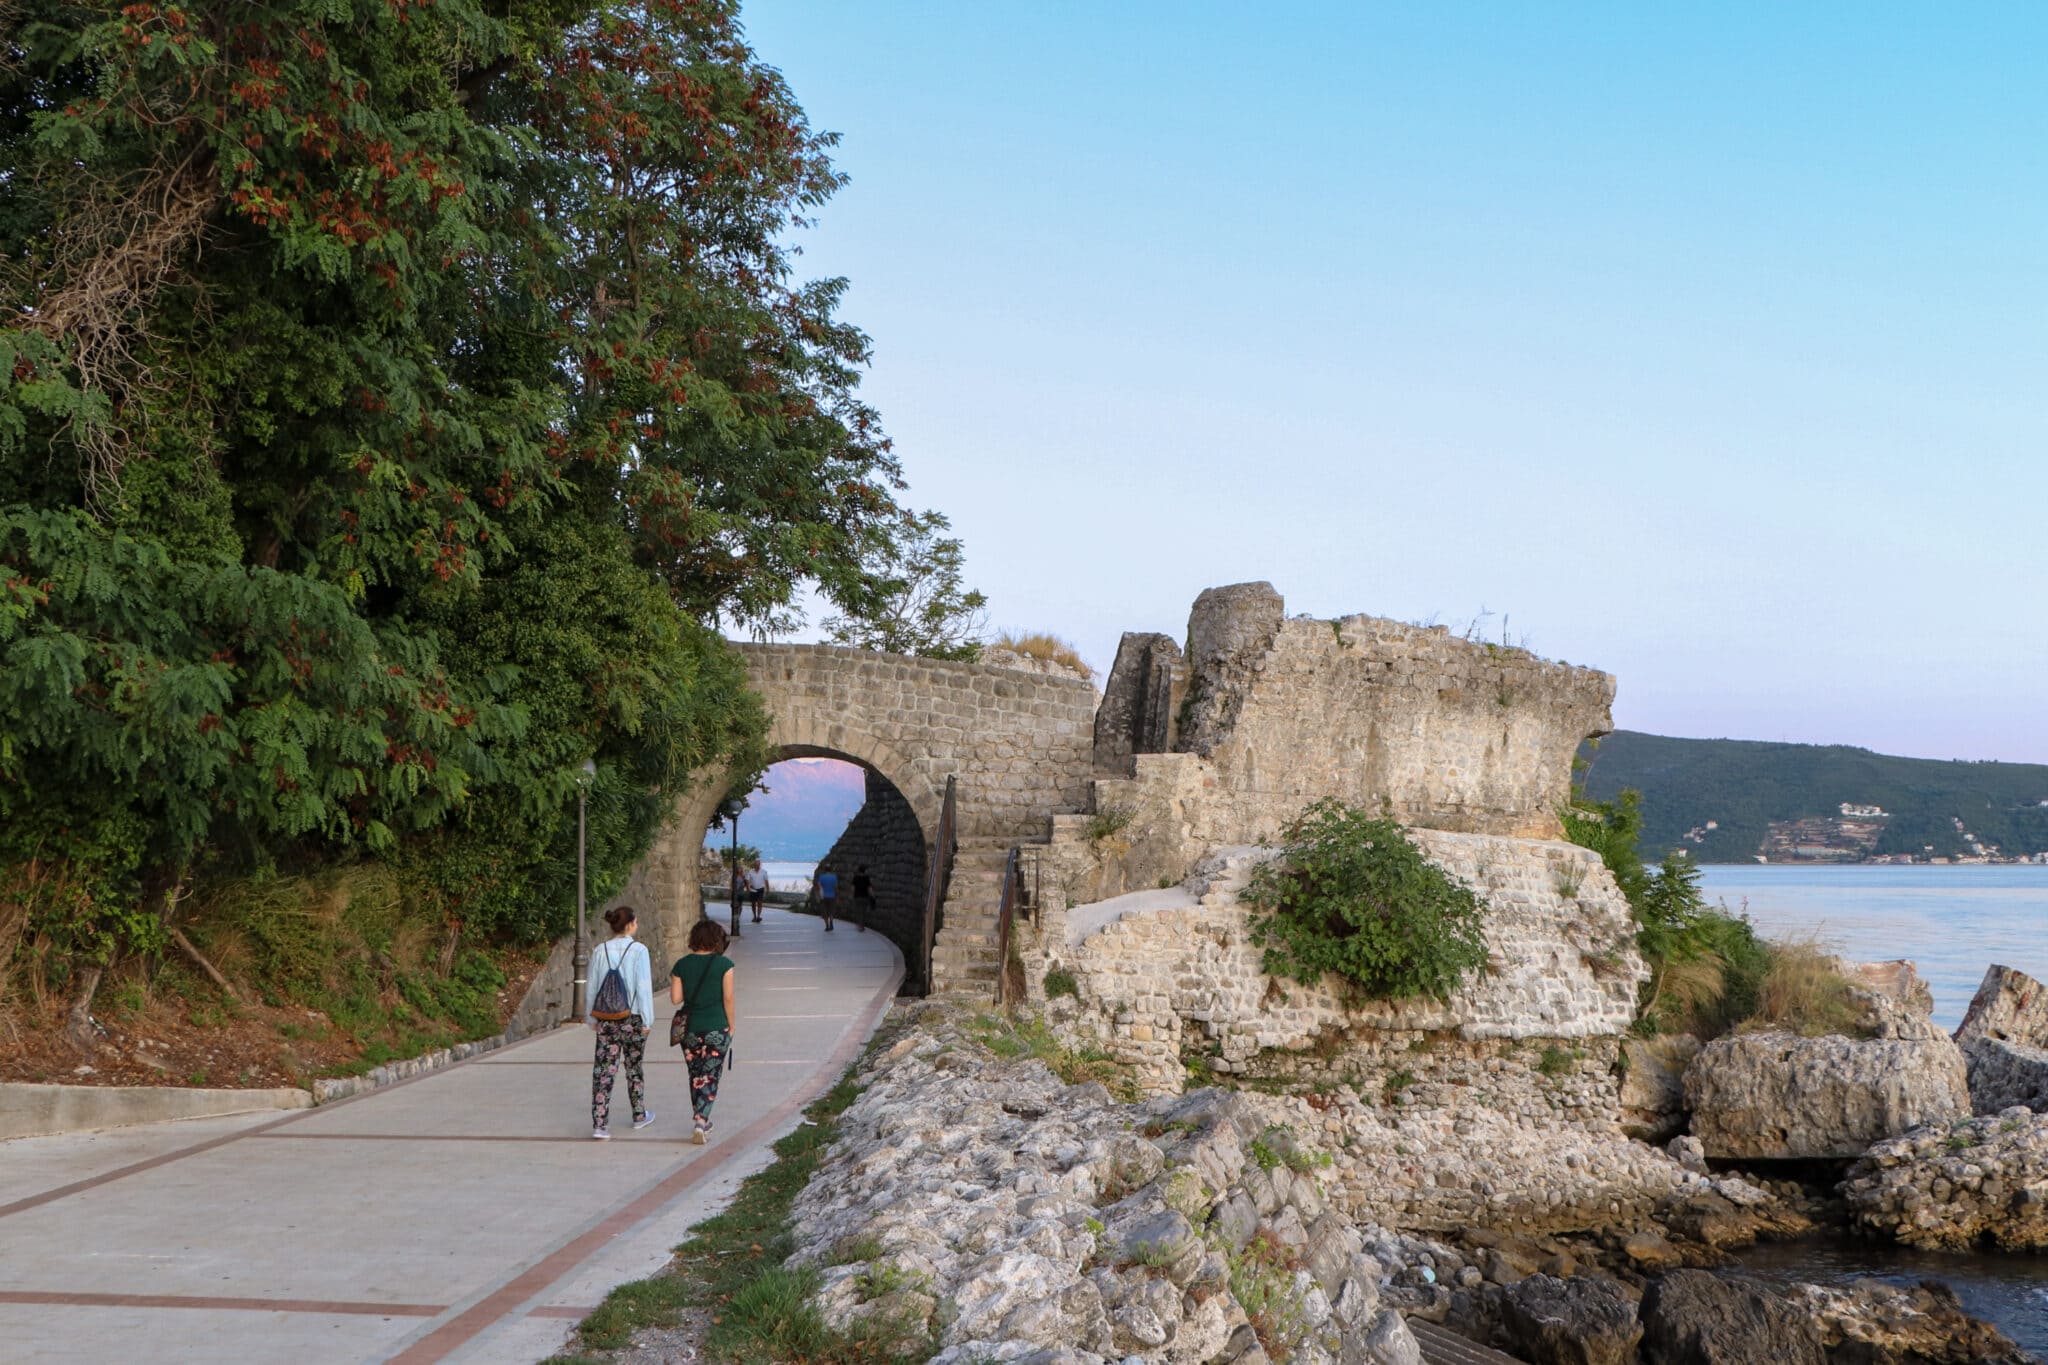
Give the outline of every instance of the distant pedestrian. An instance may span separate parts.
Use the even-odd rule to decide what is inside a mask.
[[[671,1043],[682,1048],[689,1072],[693,1115],[692,1143],[703,1145],[712,1126],[711,1114],[724,1068],[730,1055],[735,1017],[733,963],[722,955],[729,937],[716,922],[703,918],[692,929],[688,942],[689,952],[673,965],[669,990],[671,1002],[680,1007],[671,1026]]]
[[[761,863],[757,860],[753,864],[749,872],[748,887],[751,903],[753,921],[758,924],[762,921],[762,911],[768,880]]]
[[[817,875],[816,883],[826,932],[832,931],[836,912],[838,877],[826,867],[821,865]]]
[[[871,879],[865,865],[858,865],[852,883],[852,897],[860,932],[865,933],[868,923],[872,919],[875,907]]]
[[[643,1064],[646,1039],[653,1016],[650,960],[646,946],[637,941],[637,916],[631,907],[620,905],[607,910],[604,917],[616,936],[599,945],[589,960],[586,983],[588,1023],[597,1033],[593,1070],[592,1137],[599,1140],[609,1139],[608,1116],[615,1074],[623,1063],[634,1128],[645,1128],[657,1117],[645,1104]]]

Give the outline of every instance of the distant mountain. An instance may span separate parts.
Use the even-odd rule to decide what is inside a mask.
[[[738,832],[740,841],[758,848],[765,859],[807,861],[823,857],[865,801],[865,770],[856,764],[833,759],[807,758],[786,760],[771,766],[742,814]],[[721,847],[729,841],[730,831],[713,831],[706,835],[706,846]]]
[[[1626,787],[1641,791],[1646,854],[1684,846],[1703,862],[1750,862],[1763,853],[1772,861],[1854,861],[1886,858],[2005,860],[2048,854],[2048,765],[1926,760],[1881,755],[1860,748],[1712,739],[1686,739],[1619,731],[1582,750],[1584,788],[1597,799],[1611,799]]]

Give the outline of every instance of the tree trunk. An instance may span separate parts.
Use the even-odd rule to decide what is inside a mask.
[[[458,947],[463,926],[460,920],[451,920],[448,925],[449,933],[441,954],[439,968],[441,977],[445,978],[451,973]]]
[[[102,966],[96,964],[84,968],[80,975],[78,992],[69,1009],[65,1031],[66,1038],[82,1052],[91,1053],[98,1049],[100,1030],[91,1017],[90,1009],[104,970]]]

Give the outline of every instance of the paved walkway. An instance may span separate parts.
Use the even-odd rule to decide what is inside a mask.
[[[735,1061],[722,1086],[715,1141],[691,1147],[686,1067],[667,1043],[665,981],[646,1075],[656,1124],[634,1133],[621,1081],[615,1091],[611,1142],[589,1138],[590,1032],[568,1027],[400,1085],[318,1110],[193,1121],[0,1143],[0,1358],[25,1361],[278,1362],[532,1362],[561,1349],[571,1327],[615,1285],[659,1269],[689,1226],[715,1210],[855,1055],[902,981],[903,960],[888,939],[773,909],[733,947],[740,1018]]]

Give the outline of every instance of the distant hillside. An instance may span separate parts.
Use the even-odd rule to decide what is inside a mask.
[[[1893,856],[2018,858],[2048,851],[2048,765],[1925,760],[1881,755],[1856,747],[1673,738],[1620,730],[1584,750],[1584,787],[1594,798],[1611,799],[1626,787],[1642,792],[1645,852],[1685,847],[1704,862],[1747,862],[1767,851],[1771,861],[1844,861]]]

